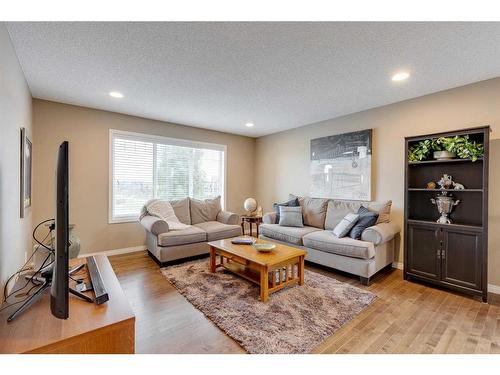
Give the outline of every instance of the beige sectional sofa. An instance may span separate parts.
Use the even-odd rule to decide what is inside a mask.
[[[176,263],[177,261],[208,254],[208,247],[207,242],[220,239],[233,237],[241,235],[242,231],[239,221],[239,215],[221,210],[220,205],[220,200],[215,199],[202,201],[190,198],[170,202],[179,221],[190,226],[181,230],[169,230],[168,223],[147,213],[146,207],[150,201],[143,206],[139,220],[146,230],[146,239],[148,252],[160,266]]]
[[[398,225],[390,221],[391,201],[379,202],[365,202],[302,197],[298,197],[303,213],[304,228],[280,226],[276,221],[276,214],[273,212],[265,214],[260,229],[260,238],[281,242],[286,244],[305,249],[307,253],[306,260],[359,276],[363,284],[368,285],[372,276],[383,268],[393,263],[394,259],[395,243],[400,230]],[[351,212],[356,213],[361,205],[380,214],[375,225],[364,230],[360,241],[349,237],[338,238],[331,232],[347,213]]]

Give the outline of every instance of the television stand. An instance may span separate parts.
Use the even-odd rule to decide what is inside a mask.
[[[42,277],[25,276],[26,279],[31,279],[34,284],[40,285],[37,291],[31,295],[28,299],[7,318],[7,323],[12,321],[25,310],[35,302],[36,302],[46,289],[51,288],[52,274],[52,268],[42,273]],[[92,303],[94,301],[90,297],[70,287],[68,292],[88,302]],[[81,264],[73,268],[68,271],[68,277],[82,269],[86,265]]]
[[[46,292],[41,295],[37,302],[22,314],[13,322],[7,323],[6,318],[16,306],[0,311],[0,353],[34,353],[96,354],[112,353],[119,354],[134,353],[135,333],[135,319],[134,314],[107,257],[98,254],[95,258],[101,274],[103,282],[109,295],[109,301],[104,304],[87,303],[79,298],[69,298],[69,307],[70,315],[68,319],[58,319],[51,314],[50,307],[50,294]],[[70,267],[86,263],[86,258],[70,259]],[[87,268],[77,276],[84,278],[85,282],[89,281]],[[11,303],[24,297],[12,296],[7,302]],[[69,284],[74,286],[72,279]]]

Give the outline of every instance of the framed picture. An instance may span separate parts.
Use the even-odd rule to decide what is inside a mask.
[[[20,217],[23,218],[25,217],[25,209],[31,206],[32,182],[32,144],[26,135],[26,132],[25,128],[21,128],[20,145]]]
[[[310,167],[311,179],[310,193],[312,197],[367,201],[371,199],[371,167],[372,145],[372,129],[312,139],[310,145],[310,153],[311,163]]]

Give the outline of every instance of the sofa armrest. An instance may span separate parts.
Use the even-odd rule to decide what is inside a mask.
[[[371,242],[377,245],[385,243],[393,239],[400,231],[400,226],[392,222],[387,223],[381,223],[374,226],[368,228],[363,231],[361,238],[364,241]]]
[[[240,218],[238,214],[226,211],[220,211],[217,215],[217,221],[223,223],[223,224],[236,225],[240,224],[239,222]]]
[[[144,215],[140,220],[141,225],[148,231],[155,235],[157,235],[168,232],[169,231],[169,227],[167,222],[157,217],[149,215]]]
[[[263,223],[268,224],[276,224],[276,212],[268,212],[263,215]]]

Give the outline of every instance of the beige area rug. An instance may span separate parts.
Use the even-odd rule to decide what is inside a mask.
[[[286,353],[308,353],[326,338],[334,333],[344,324],[352,319],[374,300],[375,295],[371,293],[308,270],[305,271],[305,285],[290,287],[270,295],[269,301],[265,303],[259,302],[259,286],[221,269],[215,274],[210,273],[207,259],[161,269],[162,273],[179,291],[182,295],[227,334],[238,342],[248,353],[261,354]]]

